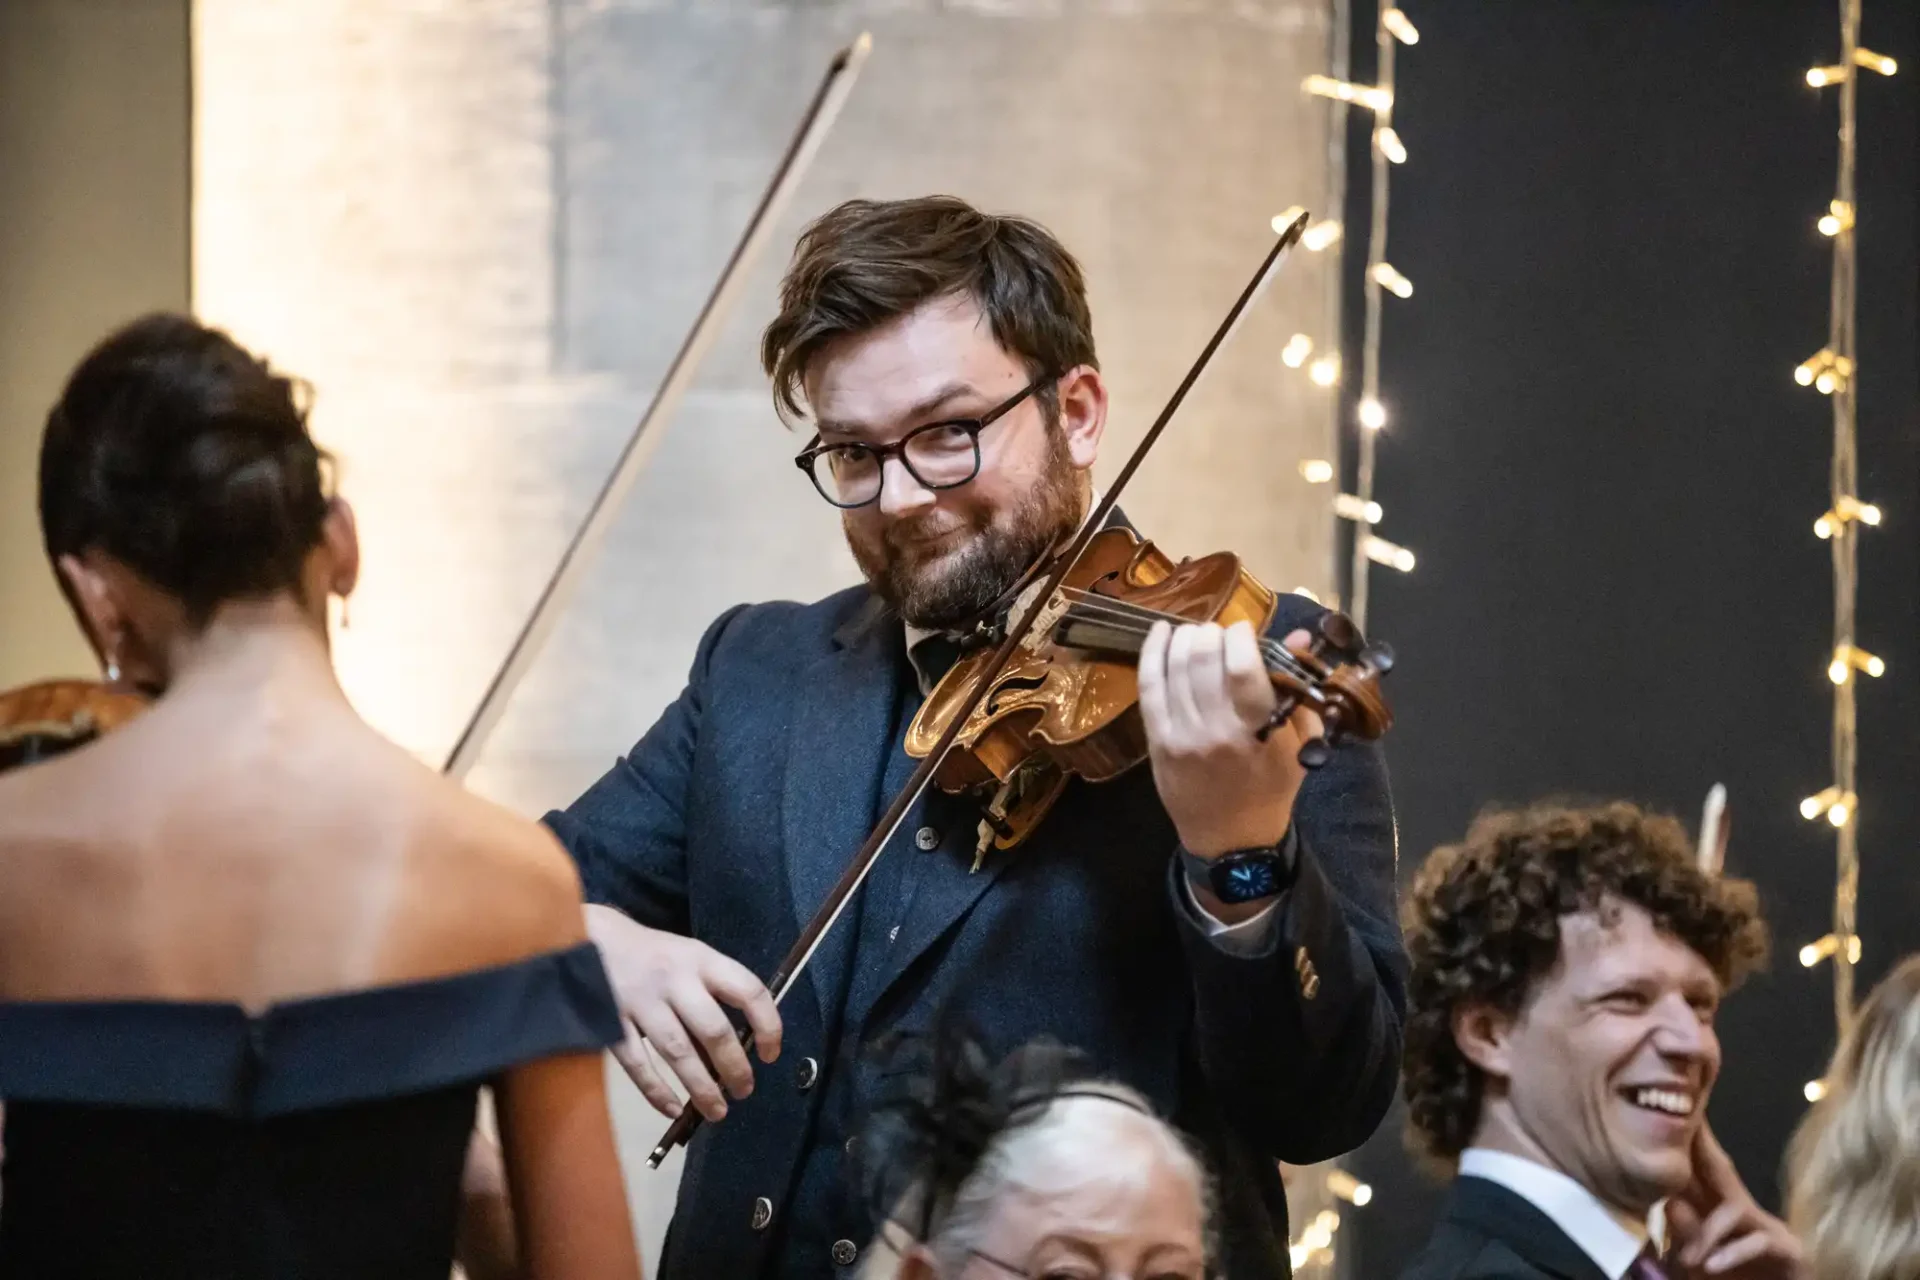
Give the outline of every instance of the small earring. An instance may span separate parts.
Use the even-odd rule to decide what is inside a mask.
[[[342,630],[351,630],[350,601],[349,597],[343,595],[339,597],[339,624]]]
[[[105,672],[107,684],[119,684],[121,677],[121,670],[116,660],[109,658]]]

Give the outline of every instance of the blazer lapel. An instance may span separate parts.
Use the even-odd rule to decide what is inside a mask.
[[[979,871],[971,871],[977,836],[977,806],[969,809],[960,801],[939,806],[945,811],[959,810],[966,815],[961,830],[946,832],[942,848],[933,856],[941,860],[925,871],[898,938],[886,953],[883,979],[876,989],[876,1002],[934,944],[969,913],[1021,851],[990,851]],[[1133,528],[1117,505],[1102,526]],[[924,820],[916,810],[895,839],[904,841]]]
[[[1491,1180],[1468,1175],[1457,1178],[1445,1212],[1446,1219],[1482,1235],[1505,1242],[1530,1263],[1561,1280],[1611,1280],[1592,1259],[1544,1213],[1524,1197]]]
[[[905,641],[887,626],[887,613],[878,598],[871,598],[834,634],[834,650],[806,670],[795,695],[782,802],[782,832],[790,896],[797,921],[803,929],[825,899],[878,818],[881,787],[891,746],[897,653]],[[835,1028],[854,941],[845,917],[822,940],[807,970],[827,1028]]]
[[[911,848],[912,833],[927,819],[920,811],[910,817],[897,841],[907,847],[901,855],[929,859],[897,939],[885,952],[882,976],[875,993],[875,1004],[930,947],[965,917],[1021,851],[990,851],[979,871],[971,870],[976,837],[977,809],[960,800],[940,806],[955,813],[954,821],[961,829],[948,832],[941,848],[925,854]]]

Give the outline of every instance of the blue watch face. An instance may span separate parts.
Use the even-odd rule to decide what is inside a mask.
[[[1279,875],[1280,859],[1270,854],[1243,858],[1233,858],[1214,866],[1211,877],[1215,893],[1225,902],[1238,903],[1275,895],[1281,889]]]

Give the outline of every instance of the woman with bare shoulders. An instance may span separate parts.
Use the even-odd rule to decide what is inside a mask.
[[[350,510],[329,493],[292,384],[221,334],[180,316],[150,316],[114,333],[82,361],[49,418],[41,457],[40,508],[48,553],[110,679],[160,696],[148,711],[93,744],[0,776],[0,1098],[5,1099],[5,1164],[0,1169],[0,1275],[445,1280],[453,1257],[462,1170],[480,1086],[496,1089],[521,1269],[533,1277],[637,1278],[638,1268],[606,1101],[600,1051],[622,1039],[616,1007],[584,925],[572,864],[542,829],[467,794],[383,739],[354,713],[333,677],[324,627],[328,598],[353,588],[359,556]]]

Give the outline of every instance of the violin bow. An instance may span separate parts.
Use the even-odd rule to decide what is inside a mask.
[[[1709,791],[1704,803],[1696,856],[1700,869],[1710,875],[1719,875],[1723,870],[1730,837],[1731,816],[1727,801],[1727,790],[1723,783],[1715,783]]]
[[[660,441],[661,431],[683,399],[703,358],[717,339],[746,278],[842,108],[871,49],[871,35],[864,33],[833,57],[800,124],[723,271],[606,480],[444,765],[445,775],[463,779],[473,767],[512,696],[578,588],[585,571],[604,542],[628,494]]]
[[[1103,524],[1127,484],[1222,345],[1230,338],[1309,223],[1309,214],[1301,213],[1286,227],[1104,495],[1059,556],[1027,609],[1016,609],[988,665],[936,743],[861,846],[767,984],[776,1006],[785,998],[865,880],[884,849],[926,789],[967,722],[1038,619],[1050,599]],[[689,1104],[675,1119],[647,1159],[648,1167],[657,1169],[671,1150],[687,1141],[702,1121],[699,1112]],[[754,1039],[750,1028],[740,1030],[740,1043],[750,1050]]]

